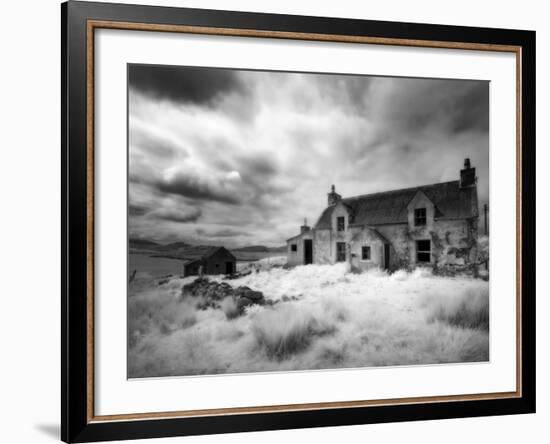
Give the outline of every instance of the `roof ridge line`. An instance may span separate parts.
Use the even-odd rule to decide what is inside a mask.
[[[460,181],[458,180],[452,180],[454,181],[441,182],[418,186],[393,190],[383,191],[372,193],[368,193],[354,196],[346,197],[341,199],[342,201],[349,200],[358,199],[368,197],[372,197],[383,194],[395,193],[400,192],[416,190],[423,188],[452,183]]]

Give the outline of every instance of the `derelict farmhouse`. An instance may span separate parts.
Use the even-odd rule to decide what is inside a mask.
[[[421,265],[444,269],[475,267],[477,252],[478,212],[477,183],[475,168],[471,167],[470,160],[465,158],[464,167],[460,172],[460,180],[410,188],[344,198],[335,191],[334,184],[328,196],[328,206],[322,213],[314,227],[303,225],[299,234],[287,240],[288,265],[312,264],[333,264],[337,262],[348,262],[354,271],[361,271],[374,267],[387,269],[410,268]]]

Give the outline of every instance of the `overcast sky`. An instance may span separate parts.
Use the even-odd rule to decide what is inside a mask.
[[[480,203],[488,202],[489,133],[489,86],[488,82],[229,70],[208,68],[131,65],[129,71],[129,235],[164,242],[180,240],[195,243],[234,246],[257,245],[278,246],[297,233],[305,216],[312,225],[325,207],[331,183],[345,197],[458,179],[465,156],[469,157],[477,170]]]

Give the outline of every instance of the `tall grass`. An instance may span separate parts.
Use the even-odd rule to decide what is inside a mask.
[[[311,314],[293,307],[289,303],[281,306],[264,310],[254,316],[251,327],[251,332],[259,348],[265,351],[266,355],[271,359],[283,360],[308,348],[315,337],[333,333],[336,327],[318,319]]]
[[[456,327],[489,331],[489,294],[488,289],[469,289],[454,297],[437,298],[432,296],[429,311],[428,322],[438,321],[443,322]]]
[[[443,278],[423,272],[412,273],[400,272],[390,276],[384,273],[347,274],[344,267],[309,265],[288,270],[277,268],[256,273],[228,282],[231,286],[247,285],[262,292],[273,304],[247,307],[244,313],[237,311],[233,299],[222,300],[218,308],[209,306],[199,297],[180,298],[181,288],[189,279],[172,278],[164,283],[137,279],[131,284],[128,302],[128,370],[130,377],[297,370],[356,367],[486,361],[489,356],[489,282],[468,278]]]

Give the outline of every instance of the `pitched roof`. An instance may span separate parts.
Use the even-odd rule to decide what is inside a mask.
[[[201,246],[202,251],[196,253],[198,257],[189,258],[184,261],[184,265],[199,261],[205,260],[209,258],[222,249],[226,251],[229,256],[235,257],[232,253],[223,246]]]
[[[460,188],[460,181],[447,182],[410,188],[357,196],[342,199],[341,202],[349,208],[351,213],[350,224],[377,225],[399,223],[407,223],[408,219],[407,206],[418,191],[422,191],[431,201],[435,206],[435,217],[442,219],[457,219],[473,217],[477,216],[477,208],[473,205],[476,194],[476,187]],[[331,216],[335,206],[329,206],[322,213],[315,227],[317,229],[327,229],[331,227]]]

